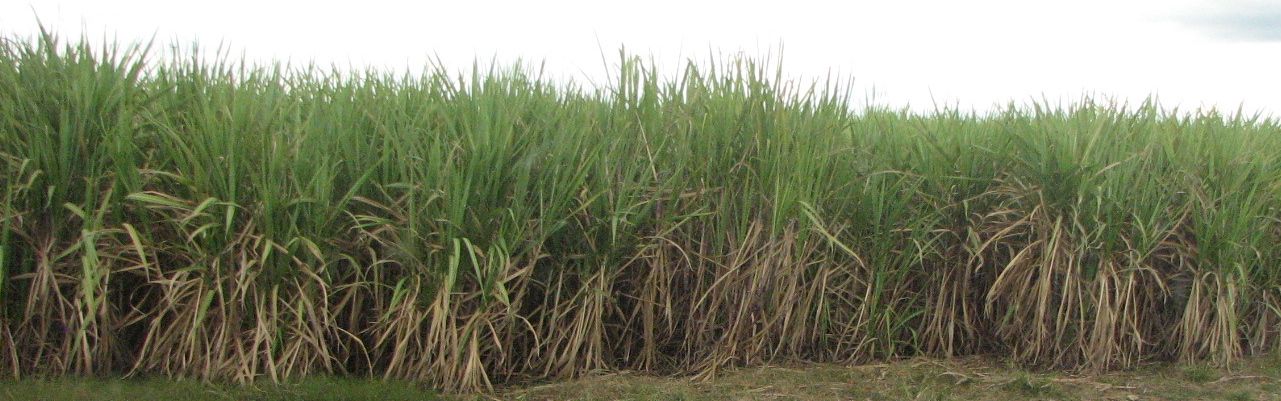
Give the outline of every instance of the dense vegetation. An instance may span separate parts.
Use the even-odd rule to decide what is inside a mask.
[[[788,360],[854,362],[910,355],[1002,354],[1027,366],[1108,369],[1153,359],[1226,361],[1275,347],[1281,336],[1281,127],[1275,120],[1205,111],[1191,114],[1084,101],[1069,107],[1014,106],[989,116],[946,111],[925,115],[875,108],[851,110],[850,89],[837,83],[801,85],[750,59],[691,64],[672,80],[630,57],[622,57],[613,81],[597,89],[554,84],[521,67],[477,69],[461,78],[440,67],[419,74],[339,73],[317,68],[258,67],[197,57],[154,56],[144,49],[65,43],[47,35],[32,40],[9,38],[0,45],[0,376],[144,373],[230,381],[277,380],[316,374],[366,375],[423,381],[444,389],[473,389],[515,380],[568,377],[612,369],[713,374],[721,368]]]

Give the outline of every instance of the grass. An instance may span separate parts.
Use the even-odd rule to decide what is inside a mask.
[[[258,66],[197,56],[156,58],[147,48],[67,42],[47,33],[0,42],[0,375],[13,378],[140,375],[240,383],[282,383],[309,377],[381,377],[452,391],[628,371],[715,377],[733,369],[790,361],[851,364],[919,356],[999,354],[1020,367],[1105,371],[1162,360],[1227,365],[1281,342],[1281,153],[1281,127],[1275,119],[1203,111],[1165,112],[1157,104],[1124,105],[1086,99],[1064,107],[1014,106],[987,116],[945,109],[923,115],[875,107],[853,110],[846,83],[783,81],[779,67],[739,58],[690,63],[676,78],[665,79],[635,57],[620,55],[613,80],[598,88],[551,82],[525,66],[476,66],[466,75],[435,65],[418,74],[346,73],[309,66]]]
[[[1204,365],[1195,365],[1184,368],[1183,373],[1185,379],[1195,383],[1207,383],[1219,379],[1216,370]]]
[[[60,379],[49,381],[27,381],[8,383],[0,391],[0,399],[42,401],[142,401],[179,399],[201,401],[359,401],[367,400],[412,401],[443,400],[432,392],[414,384],[399,382],[382,382],[356,379],[322,378],[317,377],[286,384],[267,384],[252,386],[203,384],[197,381],[174,381],[157,378],[151,379]]]
[[[1007,391],[1019,394],[1028,398],[1062,398],[1062,392],[1056,388],[1056,386],[1047,379],[1036,378],[1026,374],[1020,374],[1003,386]]]

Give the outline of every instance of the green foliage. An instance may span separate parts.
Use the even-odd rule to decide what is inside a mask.
[[[525,67],[479,66],[459,76],[437,65],[418,74],[352,73],[280,65],[252,66],[198,56],[152,59],[148,48],[67,44],[45,32],[34,40],[9,39],[0,44],[0,371],[9,376],[131,372],[245,382],[327,374],[360,374],[426,382],[445,389],[475,389],[513,380],[571,377],[611,369],[715,374],[719,369],[793,359],[844,362],[922,354],[951,355],[1001,351],[1023,365],[1109,368],[1160,358],[1227,362],[1277,343],[1281,327],[1281,184],[1281,126],[1274,120],[1207,111],[1168,113],[1151,103],[1131,107],[1085,100],[1061,110],[1035,104],[981,116],[946,109],[925,115],[874,108],[853,111],[843,82],[786,82],[776,66],[740,58],[689,64],[676,79],[661,79],[653,67],[623,53],[614,82],[598,89],[556,84]]]

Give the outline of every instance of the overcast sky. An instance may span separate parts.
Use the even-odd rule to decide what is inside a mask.
[[[785,71],[791,76],[820,78],[831,72],[854,79],[856,90],[875,97],[878,104],[928,109],[936,102],[983,110],[994,104],[1043,98],[1068,103],[1087,93],[1112,96],[1135,103],[1155,93],[1165,105],[1188,109],[1205,106],[1281,115],[1281,0],[1143,0],[966,1],[932,0],[827,2],[799,1],[756,3],[744,1],[403,1],[288,2],[284,1],[49,1],[9,0],[0,5],[0,32],[29,36],[37,31],[36,17],[62,35],[114,36],[123,42],[156,38],[163,43],[197,41],[210,48],[222,42],[255,61],[280,60],[415,70],[436,55],[449,67],[469,68],[474,59],[544,61],[552,75],[584,82],[605,77],[602,49],[611,64],[620,45],[638,55],[651,56],[671,70],[686,58],[704,59],[710,53],[777,54],[781,44]]]

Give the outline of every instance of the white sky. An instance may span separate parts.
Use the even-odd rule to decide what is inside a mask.
[[[757,3],[745,1],[442,1],[398,2],[371,0],[342,2],[230,1],[49,1],[9,0],[0,5],[0,33],[26,35],[37,33],[36,16],[62,36],[116,37],[121,43],[157,38],[161,44],[198,42],[206,48],[223,43],[255,61],[281,60],[416,70],[435,54],[450,68],[467,69],[475,59],[543,61],[554,77],[600,81],[606,73],[601,50],[612,64],[621,45],[636,55],[651,56],[671,70],[686,58],[705,59],[709,53],[776,54],[781,43],[785,71],[792,76],[821,79],[829,71],[854,80],[856,89],[874,97],[877,104],[928,110],[935,101],[984,111],[994,104],[1043,98],[1069,103],[1086,93],[1112,96],[1135,103],[1155,93],[1164,106],[1186,109],[1208,106],[1281,116],[1281,0],[1181,0],[929,1],[925,0],[832,2],[800,1]]]

